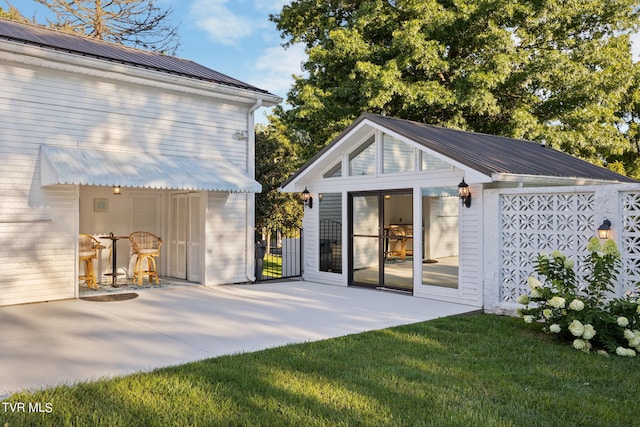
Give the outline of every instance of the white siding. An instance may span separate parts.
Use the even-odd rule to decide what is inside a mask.
[[[218,192],[209,192],[206,219],[206,246],[205,261],[206,265],[205,280],[205,285],[212,285],[247,282],[248,278],[245,273],[248,252],[246,234],[246,200],[247,196],[239,194],[233,194]]]
[[[93,61],[93,69],[77,73],[57,71],[48,63],[31,57],[28,61],[42,66],[12,62],[19,57],[0,50],[0,170],[3,181],[0,195],[0,305],[77,297],[77,235],[79,231],[79,188],[72,186],[42,188],[40,184],[39,149],[42,144],[129,151],[133,160],[145,153],[189,156],[215,160],[226,159],[247,172],[247,141],[232,138],[235,131],[247,129],[249,107],[255,100],[247,99],[237,103],[181,91],[177,84],[172,90],[124,82],[128,77],[121,74],[102,72],[102,78],[89,76],[102,67],[100,61]],[[243,195],[214,194],[209,200],[206,237],[207,281],[211,283],[227,283],[247,280],[244,273],[246,258],[246,201]]]
[[[3,141],[19,144],[30,143],[60,145],[88,148],[117,149],[220,159],[225,158],[246,171],[246,141],[232,139],[233,132],[246,128],[246,106],[226,104],[212,105],[211,100],[200,97],[182,95],[176,92],[162,92],[149,88],[82,77],[45,69],[26,69],[2,65],[0,69],[0,84],[3,88],[0,98],[0,127],[3,133]]]

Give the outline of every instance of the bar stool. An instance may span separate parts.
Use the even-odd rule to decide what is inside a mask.
[[[78,279],[86,281],[87,287],[89,288],[98,289],[98,286],[92,260],[97,259],[97,249],[100,245],[99,241],[90,235],[86,234],[79,234],[79,260],[84,266],[84,275],[80,275]]]
[[[155,258],[160,256],[160,248],[163,243],[162,239],[149,232],[138,231],[130,234],[129,238],[132,249],[132,253],[137,255],[134,269],[133,282],[137,282],[138,285],[142,285],[143,276],[147,275],[150,283],[155,277],[155,283],[159,285],[159,278]],[[144,269],[144,263],[145,259],[147,263],[147,270]]]

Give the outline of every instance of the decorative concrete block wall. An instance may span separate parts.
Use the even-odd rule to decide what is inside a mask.
[[[597,234],[597,228],[606,218],[612,222],[612,237],[619,246],[622,256],[622,265],[616,294],[622,295],[625,291],[636,288],[640,282],[640,185],[635,184],[590,186],[506,189],[485,190],[485,259],[491,257],[494,261],[485,265],[484,300],[485,311],[512,315],[518,306],[516,300],[519,295],[528,292],[527,277],[534,274],[533,262],[539,253],[559,250],[573,260],[578,278],[587,274],[586,265],[587,255],[586,244],[589,239]]]

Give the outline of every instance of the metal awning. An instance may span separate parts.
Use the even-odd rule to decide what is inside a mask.
[[[245,175],[240,168],[224,160],[199,159],[179,156],[76,148],[42,145],[41,150],[41,186],[64,185],[120,186],[125,187],[203,191],[218,191],[240,193],[257,193],[261,191],[261,185],[253,179]]]

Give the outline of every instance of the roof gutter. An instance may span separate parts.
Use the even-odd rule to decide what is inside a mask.
[[[494,173],[490,176],[493,182],[506,182],[523,184],[554,185],[592,185],[613,184],[626,183],[623,181],[619,181],[600,179],[577,177],[565,177],[541,175],[511,174],[513,173]]]

